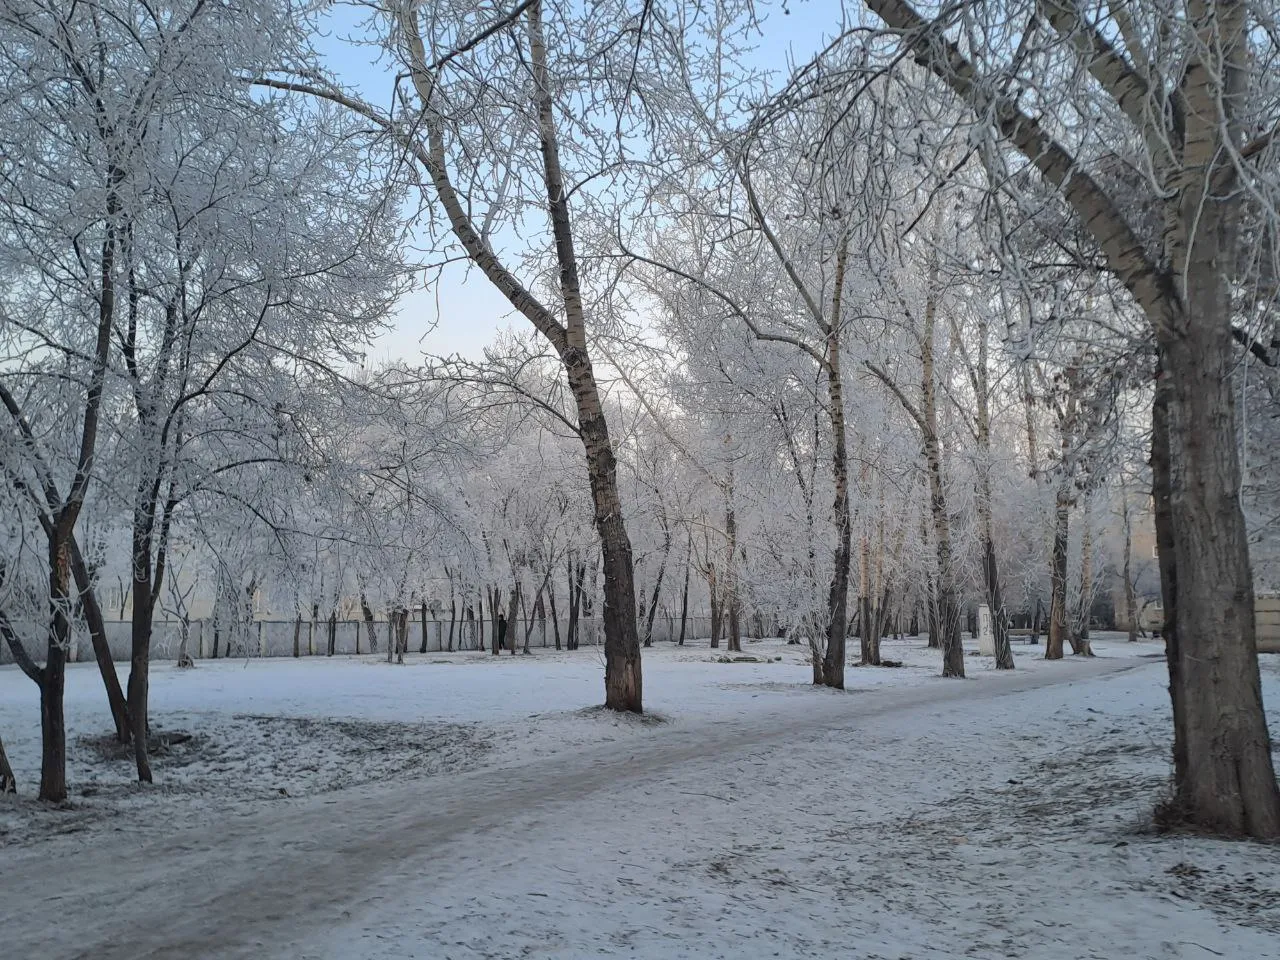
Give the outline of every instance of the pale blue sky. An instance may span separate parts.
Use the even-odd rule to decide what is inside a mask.
[[[375,364],[389,359],[414,361],[424,352],[478,357],[499,330],[528,323],[512,313],[507,301],[476,271],[467,272],[463,264],[447,267],[437,284],[420,282],[400,302],[394,327],[379,339],[371,352],[370,361]],[[783,71],[789,58],[804,61],[820,49],[825,39],[840,27],[842,0],[788,0],[785,14],[781,6],[772,5],[764,20],[764,32],[759,51],[759,66]],[[327,35],[317,45],[333,72],[376,102],[387,102],[392,77],[384,65],[373,63],[378,51],[373,47],[353,44],[348,39],[361,33],[351,7],[336,6],[326,25]]]

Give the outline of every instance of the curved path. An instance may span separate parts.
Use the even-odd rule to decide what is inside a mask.
[[[784,710],[752,713],[714,723],[653,725],[639,736],[510,767],[481,769],[460,775],[371,785],[256,809],[252,813],[199,824],[158,824],[147,839],[99,834],[79,845],[62,842],[0,854],[0,956],[17,958],[117,960],[331,956],[354,960],[373,955],[374,948],[351,946],[351,928],[380,917],[410,914],[445,886],[454,898],[471,877],[502,875],[509,850],[537,848],[542,837],[552,852],[575,816],[626,830],[629,802],[731,812],[737,797],[714,790],[719,773],[746,757],[763,758],[803,746],[820,763],[824,739],[842,744],[831,762],[847,764],[857,753],[856,731],[869,728],[945,730],[965,722],[975,704],[1007,699],[1013,713],[1037,709],[1029,691],[1157,665],[1146,661],[1101,659],[1063,664],[1063,668],[976,682],[933,683],[911,688],[796,699]],[[453,947],[419,940],[420,951],[412,953],[402,935],[386,956],[499,956],[455,941]],[[628,841],[650,853],[674,839],[649,825]],[[553,936],[542,953],[551,956],[599,956],[595,950],[555,944]],[[512,878],[514,886],[529,886],[527,857]],[[512,896],[517,890],[480,890],[475,898]],[[611,892],[601,891],[600,911],[610,910]],[[524,896],[544,899],[549,895],[524,889]],[[679,857],[676,848],[663,854],[668,862]],[[685,788],[709,783],[705,793]]]

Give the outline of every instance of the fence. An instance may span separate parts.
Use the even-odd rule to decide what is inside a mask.
[[[330,621],[254,620],[218,630],[216,657],[293,657],[296,632],[298,656],[328,655]],[[450,649],[450,621],[412,619],[408,625],[408,650],[412,653],[424,650],[423,637],[425,631],[425,652],[443,652]],[[527,631],[530,649],[554,648],[556,639],[552,620],[533,619],[508,622],[507,641],[522,649]],[[372,653],[368,626],[364,620],[341,620],[334,623],[334,654],[342,655]],[[492,622],[461,620],[453,622],[452,650],[488,650],[492,641]],[[181,623],[173,621],[155,621],[153,627],[151,656],[153,660],[176,660],[180,649]],[[213,620],[195,620],[188,625],[188,651],[194,659],[215,657],[215,632]],[[107,621],[104,626],[113,660],[126,662],[130,657],[131,625],[128,621]],[[44,657],[44,625],[20,622],[14,626],[29,653],[40,663]],[[677,617],[655,617],[651,638],[656,642],[678,640],[682,621]],[[579,618],[578,641],[583,647],[603,642],[602,621],[598,618]],[[73,631],[71,660],[90,661],[94,658],[90,638],[81,623]],[[710,616],[689,616],[685,624],[686,639],[710,636]],[[387,621],[375,621],[373,628],[377,652],[385,655],[390,634]],[[0,642],[0,665],[13,662],[7,645]],[[559,619],[561,645],[567,637],[567,618]],[[639,624],[642,640],[646,624]]]
[[[1280,593],[1267,592],[1258,594],[1255,602],[1257,641],[1260,652],[1280,653]]]

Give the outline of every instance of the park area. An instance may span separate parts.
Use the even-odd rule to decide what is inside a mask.
[[[968,681],[938,678],[935,656],[919,639],[885,640],[882,656],[903,666],[850,668],[846,692],[812,686],[806,648],[776,640],[746,641],[743,654],[664,643],[646,651],[645,716],[602,712],[599,648],[499,658],[480,653],[410,655],[402,667],[371,657],[198,661],[194,669],[154,666],[152,697],[155,785],[135,784],[131,758],[110,746],[110,719],[94,664],[73,665],[67,676],[70,802],[58,808],[21,796],[0,798],[0,856],[5,866],[0,921],[11,956],[253,958],[759,957],[850,956],[879,960],[967,957],[1106,958],[1280,957],[1280,849],[1155,833],[1150,814],[1170,781],[1167,678],[1160,644],[1095,638],[1096,657],[1043,661],[1041,648],[1016,643],[1017,670],[997,671],[971,649]],[[34,686],[14,667],[0,668],[0,717],[22,785],[37,779],[40,757]],[[1267,702],[1280,704],[1280,658],[1261,658]]]
[[[767,960],[1280,960],[1280,68],[1280,1],[1102,2],[499,0],[2,0],[0,36],[0,960]]]

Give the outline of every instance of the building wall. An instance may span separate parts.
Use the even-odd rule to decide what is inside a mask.
[[[1258,593],[1255,603],[1255,615],[1258,647],[1261,652],[1280,653],[1280,592]]]

